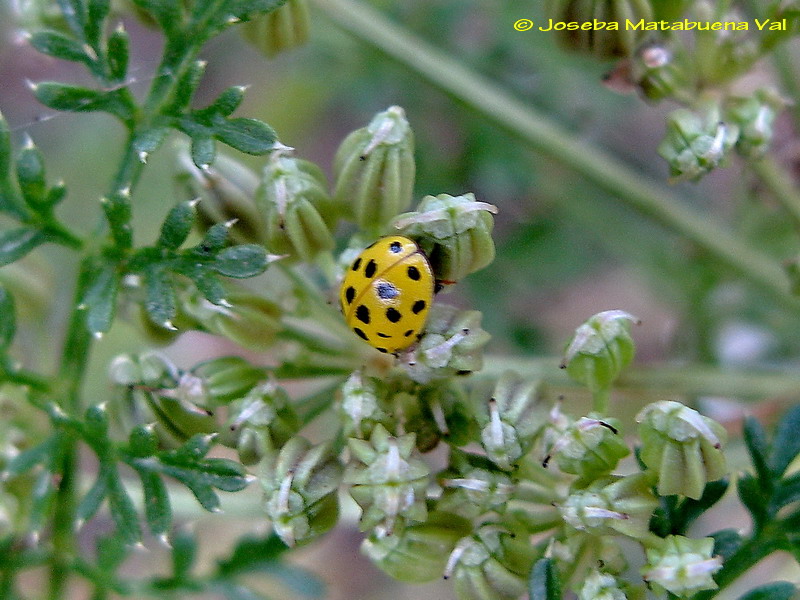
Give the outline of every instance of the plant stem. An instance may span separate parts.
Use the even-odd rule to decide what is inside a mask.
[[[388,21],[380,12],[353,0],[312,0],[317,9],[342,28],[405,65],[437,87],[456,98],[534,149],[570,167],[644,216],[693,241],[756,285],[762,288],[785,307],[796,311],[800,304],[790,293],[787,277],[777,262],[736,238],[731,232],[709,217],[684,207],[676,197],[652,183],[646,182],[640,174],[598,148],[588,148],[586,141],[564,130],[489,80],[469,70],[457,61],[420,39]]]
[[[629,366],[614,383],[614,392],[625,393],[670,394],[696,396],[725,396],[750,399],[762,399],[766,397],[792,396],[800,386],[800,375],[793,371],[743,370],[734,370],[717,367],[692,365],[688,366],[663,365],[659,366]],[[489,354],[485,358],[483,369],[475,377],[497,377],[504,371],[510,369],[516,371],[526,378],[540,379],[554,388],[577,390],[585,387],[570,379],[564,370],[558,368],[559,357],[524,359]]]
[[[752,169],[769,189],[777,201],[781,204],[794,220],[797,227],[800,227],[800,192],[788,172],[771,156],[767,155],[750,163]]]

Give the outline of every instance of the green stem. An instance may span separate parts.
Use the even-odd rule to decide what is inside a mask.
[[[790,397],[800,386],[800,375],[796,371],[762,370],[735,370],[718,367],[691,365],[684,366],[670,365],[628,367],[614,383],[614,393],[630,393],[667,394],[694,396],[724,396],[758,400],[768,397]],[[560,358],[556,357],[526,359],[488,354],[485,358],[483,369],[474,376],[497,378],[504,370],[512,369],[529,379],[541,379],[555,390],[583,390],[584,386],[570,379],[564,370],[558,368]]]
[[[592,406],[593,412],[599,413],[601,415],[607,415],[610,398],[611,388],[605,388],[592,393],[592,400],[593,404]]]
[[[758,160],[753,161],[749,164],[753,170],[794,220],[796,226],[800,228],[800,193],[789,173],[771,156],[767,155]]]
[[[342,28],[410,68],[423,78],[478,112],[487,119],[536,150],[570,167],[644,216],[693,241],[746,278],[761,287],[787,308],[796,310],[800,304],[790,293],[787,279],[780,265],[770,257],[742,242],[715,220],[686,207],[675,197],[610,155],[597,148],[588,148],[586,141],[561,128],[523,102],[518,100],[489,80],[475,73],[431,45],[388,21],[380,12],[353,0],[312,0],[317,9]]]
[[[75,521],[76,495],[79,483],[77,440],[70,436],[65,443],[57,493],[52,535],[53,552],[51,560],[48,599],[57,600],[64,599],[70,571],[70,565],[75,549],[74,525]],[[60,382],[59,390],[61,394],[59,404],[64,411],[73,415],[79,414],[82,409],[80,390],[87,367],[92,338],[87,329],[85,321],[85,311],[80,308],[91,274],[91,259],[87,258],[82,261],[78,276],[72,313],[62,353],[62,358],[58,378]]]
[[[783,88],[783,91],[788,98],[800,98],[800,77],[794,67],[794,59],[791,48],[788,44],[784,44],[774,50],[772,54],[773,60]],[[796,126],[800,124],[800,104],[796,102],[792,102],[789,108],[792,112]]]

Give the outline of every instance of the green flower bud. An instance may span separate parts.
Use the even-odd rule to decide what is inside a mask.
[[[627,571],[628,566],[625,556],[615,537],[606,535],[595,535],[591,533],[570,532],[561,540],[555,539],[550,544],[548,550],[549,555],[561,566],[563,587],[577,591],[581,589],[589,575],[598,570],[598,565],[602,565],[603,574],[620,575]]]
[[[630,332],[630,324],[638,322],[637,318],[624,311],[618,310],[610,310],[596,314],[579,327],[566,349],[561,365],[573,379],[586,386],[594,393],[607,391],[621,372],[633,359],[635,348]]]
[[[739,127],[739,137],[736,143],[736,150],[743,156],[750,158],[758,158],[764,155],[769,148],[773,135],[773,126],[776,116],[784,107],[787,102],[772,90],[762,89],[757,91],[750,97],[729,99],[726,114],[727,119]]]
[[[718,107],[712,106],[703,116],[686,109],[679,109],[671,113],[668,118],[666,134],[657,151],[669,163],[670,175],[674,178],[696,181],[717,167],[724,165],[731,149],[738,139],[739,129],[735,124],[721,122]]]
[[[468,534],[472,528],[470,522],[456,515],[442,512],[432,512],[425,522],[408,525],[400,524],[390,536],[382,532],[374,533],[363,542],[361,549],[376,565],[394,579],[409,583],[424,583],[442,576],[449,556],[459,539]]]
[[[482,351],[491,336],[480,327],[482,314],[478,311],[462,311],[454,307],[436,303],[431,307],[424,334],[417,345],[407,354],[404,366],[410,378],[416,382],[424,384],[436,379],[445,378],[478,370],[482,367],[483,360]]]
[[[205,233],[213,224],[225,223],[235,220],[237,225],[229,230],[229,238],[234,244],[254,243],[262,245],[266,243],[266,226],[254,199],[259,183],[258,175],[250,169],[236,160],[224,154],[217,155],[212,166],[202,170],[195,166],[190,155],[188,148],[184,147],[178,152],[176,170],[176,182],[190,198],[196,198],[200,200],[196,207],[199,230]]]
[[[473,193],[453,197],[446,194],[424,197],[415,212],[405,213],[394,220],[394,226],[405,235],[419,240],[420,246],[430,261],[436,280],[447,283],[453,283],[491,263],[495,255],[495,247],[491,235],[494,223],[492,214],[496,214],[497,208],[490,204],[476,201]]]
[[[713,556],[714,538],[691,539],[681,536],[670,535],[663,539],[657,547],[648,548],[646,552],[648,563],[642,569],[643,579],[658,590],[665,590],[681,598],[687,598],[702,590],[716,589],[718,587],[712,576],[722,567],[722,557]]]
[[[182,443],[197,434],[213,433],[217,431],[218,425],[213,413],[207,407],[209,399],[208,391],[203,379],[190,373],[183,373],[180,378],[176,387],[150,391],[145,392],[148,403],[153,413],[155,422],[159,425],[178,442]]]
[[[391,417],[382,409],[380,399],[385,392],[380,380],[365,376],[362,372],[357,370],[346,380],[341,389],[340,404],[344,435],[363,438],[369,435],[377,423],[391,423]]]
[[[687,54],[683,49],[661,44],[652,44],[644,47],[637,51],[632,63],[633,78],[642,93],[647,99],[658,101],[667,98],[681,97],[690,92],[691,80],[689,76],[691,69],[690,60]]]
[[[266,223],[266,246],[272,253],[287,254],[307,262],[312,260],[318,253],[332,250],[334,246],[332,230],[338,216],[336,207],[328,195],[325,177],[321,170],[313,163],[286,155],[286,149],[273,151],[262,173],[261,183],[256,193],[256,202]]]
[[[176,385],[180,375],[177,367],[167,358],[158,352],[144,352],[138,355],[121,354],[114,358],[109,365],[109,379],[116,385],[125,386],[142,385],[152,387],[169,387]]]
[[[588,24],[586,29],[569,30],[564,29],[557,32],[558,41],[566,48],[590,54],[599,59],[605,59],[630,56],[645,34],[641,29],[635,30],[626,26],[628,20],[635,22],[642,20],[649,22],[653,20],[653,11],[650,0],[550,0],[548,7],[549,17],[555,21]],[[592,22],[615,23],[616,29],[608,27],[602,29],[591,27]]]
[[[493,525],[488,525],[481,528],[474,534],[459,541],[449,557],[445,571],[445,578],[453,577],[456,594],[459,600],[515,600],[527,590],[527,580],[537,553],[527,539],[514,536]]]
[[[265,55],[271,57],[283,51],[303,45],[308,40],[310,25],[310,11],[306,0],[288,0],[285,4],[265,15],[259,16],[243,24],[240,29],[244,38]]]
[[[237,448],[241,462],[245,464],[254,464],[258,462],[275,447],[280,447],[300,430],[300,420],[286,392],[272,381],[268,381],[259,384],[250,390],[244,398],[231,403],[229,411],[229,425],[220,442]]]
[[[413,134],[402,107],[392,106],[385,111],[377,114],[367,126],[356,130],[349,134],[339,147],[334,158],[335,185],[334,198],[344,206],[349,207],[349,215],[364,231],[380,233],[394,216],[407,209],[411,202],[415,175],[414,148]]]
[[[629,454],[629,449],[619,433],[619,420],[612,418],[599,419],[592,414],[575,421],[552,446],[549,454],[555,457],[560,469],[564,472],[575,474],[584,479],[592,479],[611,472],[617,465],[620,460]]]
[[[244,397],[255,386],[263,381],[266,376],[266,370],[262,367],[253,366],[250,362],[240,357],[230,356],[216,358],[196,365],[191,372],[202,380],[210,404],[215,405],[223,404]]]
[[[234,341],[241,346],[254,351],[265,351],[272,347],[277,333],[283,328],[280,321],[282,313],[280,306],[267,298],[252,293],[244,289],[227,292],[224,304],[213,304],[199,294],[192,294],[183,301],[184,311],[201,326],[210,332]]]
[[[427,516],[427,510],[425,502],[430,472],[428,466],[421,460],[412,456],[415,446],[415,437],[413,433],[397,437],[392,437],[383,426],[378,424],[373,430],[370,442],[352,438],[347,442],[353,457],[364,464],[350,464],[345,472],[344,483],[351,485],[350,494],[363,510],[359,526],[363,532],[380,526],[389,536],[394,529],[397,521],[401,519],[408,522],[424,522]]]
[[[596,571],[592,571],[587,578],[583,586],[578,594],[578,600],[628,600],[625,592],[621,589],[620,584],[614,576]]]
[[[532,457],[530,453],[518,462],[518,467],[513,474],[516,483],[511,497],[506,505],[501,521],[513,531],[523,530],[528,533],[537,533],[555,528],[563,522],[557,506],[566,500],[568,490],[567,482],[553,470],[544,468],[539,460]]]
[[[267,457],[262,483],[266,494],[265,509],[276,533],[286,545],[292,546],[305,544],[320,536],[334,526],[338,518],[339,508],[337,490],[342,477],[343,467],[332,453],[329,443],[313,446],[302,437],[295,437],[288,441],[277,454]]]
[[[616,532],[637,539],[648,536],[650,518],[658,503],[650,488],[646,475],[641,473],[622,477],[618,476],[609,476],[595,481],[586,488],[574,490],[563,504],[559,507],[564,521],[576,529],[596,535],[610,534]]]
[[[475,418],[480,428],[480,439],[488,458],[501,468],[507,470],[512,468],[513,463],[528,451],[532,445],[535,436],[545,423],[548,409],[541,401],[541,382],[525,380],[512,371],[506,371],[499,378],[489,399],[475,401]]]
[[[695,499],[700,498],[707,482],[720,479],[727,474],[726,461],[721,449],[728,436],[721,425],[678,402],[670,401],[660,401],[646,406],[636,417],[641,441],[640,459],[658,478],[658,492],[661,496],[680,494]]]
[[[488,512],[503,512],[516,488],[509,474],[498,469],[493,463],[482,456],[463,452],[453,448],[450,455],[450,465],[448,469],[438,474],[437,479],[444,491],[442,496],[437,503],[437,509],[458,514],[472,521]]]

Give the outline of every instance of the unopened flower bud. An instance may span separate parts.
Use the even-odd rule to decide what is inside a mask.
[[[271,300],[243,289],[229,291],[226,295],[224,304],[213,304],[198,294],[192,294],[185,299],[182,307],[188,315],[210,332],[227,338],[246,348],[257,351],[263,351],[272,347],[276,335],[282,328],[280,321],[282,312],[280,306]]]
[[[343,467],[333,454],[328,444],[313,446],[304,438],[296,437],[288,441],[277,454],[267,458],[267,463],[262,481],[266,496],[265,509],[277,535],[289,546],[302,545],[320,536],[334,526],[338,518],[339,508],[337,490],[342,477]]]
[[[630,325],[639,321],[635,317],[624,311],[618,310],[611,310],[596,314],[575,330],[575,334],[565,350],[562,366],[572,378],[586,386],[595,394],[609,389],[613,382],[634,357],[635,348],[630,333]]]
[[[241,357],[227,356],[209,360],[197,365],[192,369],[192,373],[202,380],[210,403],[214,405],[224,404],[237,399],[243,398],[255,386],[263,381],[266,375],[264,367],[257,367]]]
[[[736,150],[743,156],[750,158],[757,158],[763,156],[769,148],[774,133],[773,126],[776,116],[785,105],[785,101],[773,91],[768,89],[762,89],[757,91],[750,97],[730,99],[726,112],[727,119],[739,127],[739,137],[736,143]]]
[[[409,206],[411,202],[415,176],[414,147],[413,133],[401,107],[393,106],[377,114],[367,126],[356,130],[348,135],[337,150],[334,161],[335,185],[334,195],[337,201],[348,208],[349,214],[361,229],[370,232],[381,233],[390,220]]]
[[[245,23],[241,27],[242,34],[247,41],[267,56],[271,57],[279,53],[302,45],[308,40],[310,24],[310,14],[307,0],[288,0],[283,5],[265,15],[258,16]]]
[[[502,522],[514,531],[522,530],[529,533],[537,533],[549,530],[561,525],[562,519],[557,506],[567,498],[568,483],[553,470],[544,468],[539,460],[529,453],[518,462],[518,467],[514,472],[515,487],[502,515]]]
[[[483,456],[467,453],[452,447],[450,455],[450,465],[448,469],[438,474],[437,478],[444,492],[437,504],[437,509],[458,514],[470,520],[474,520],[481,515],[490,511],[502,512],[516,487],[509,474],[499,469]]]
[[[726,461],[721,449],[728,436],[721,425],[679,402],[661,401],[646,406],[635,418],[640,423],[639,433],[642,444],[640,454],[641,461],[658,476],[658,492],[661,496],[680,494],[695,499],[700,498],[707,482],[720,479],[727,474]]]
[[[443,512],[430,513],[426,522],[399,526],[390,536],[383,531],[377,531],[363,542],[361,549],[377,566],[393,578],[403,582],[414,583],[428,582],[442,576],[449,556],[459,539],[468,534],[472,528],[470,522],[456,515]]]
[[[121,354],[114,358],[109,365],[109,378],[114,384],[123,386],[144,385],[152,387],[171,386],[176,384],[179,376],[177,367],[165,356],[156,352],[144,352],[138,355]]]
[[[619,420],[612,418],[601,418],[595,415],[589,415],[573,423],[551,447],[550,454],[555,457],[560,469],[566,473],[572,473],[588,479],[609,473],[616,467],[620,459],[628,455],[629,450],[619,432]]]
[[[713,106],[702,116],[687,109],[678,109],[668,116],[666,136],[657,149],[659,153],[668,163],[671,177],[678,179],[699,180],[701,177],[719,166],[723,166],[739,136],[739,129],[734,123],[721,122],[719,107]]]
[[[361,464],[350,464],[345,472],[344,483],[351,485],[350,494],[363,510],[359,527],[364,531],[380,526],[389,534],[393,532],[396,522],[401,519],[407,522],[423,522],[428,515],[425,503],[430,471],[427,465],[420,459],[412,456],[415,446],[414,433],[396,437],[391,436],[383,426],[379,424],[373,430],[370,441],[351,438],[348,443],[351,453]]]
[[[424,333],[419,343],[409,355],[405,363],[406,370],[411,378],[418,383],[427,383],[434,379],[446,378],[456,374],[463,374],[478,370],[483,366],[483,348],[489,341],[490,335],[480,327],[482,314],[478,311],[462,311],[454,307],[436,303],[431,307]]]
[[[632,63],[633,78],[643,95],[648,99],[656,101],[672,97],[679,97],[689,89],[691,82],[689,75],[691,68],[691,64],[686,52],[682,49],[662,44],[645,45],[637,51]]]
[[[424,197],[416,211],[399,215],[394,221],[394,226],[404,234],[419,240],[420,246],[428,257],[437,280],[452,283],[490,264],[495,257],[495,247],[491,235],[494,223],[492,215],[497,213],[497,208],[491,204],[476,201],[472,192],[459,196],[452,196],[445,194]]]
[[[658,503],[650,488],[647,476],[641,473],[622,477],[610,476],[596,480],[586,488],[574,490],[567,499],[559,508],[565,521],[576,529],[600,535],[616,532],[634,538],[642,538],[649,535],[649,524],[650,518]]]
[[[541,382],[522,379],[519,375],[511,371],[506,371],[499,378],[489,399],[478,400],[475,404],[475,418],[481,428],[480,439],[488,458],[503,469],[509,470],[515,461],[529,450],[533,442],[534,437],[546,421],[548,409],[541,400]]]
[[[653,11],[650,0],[597,0],[589,3],[578,0],[549,0],[549,17],[556,22],[576,22],[582,24],[591,24],[598,21],[607,24],[604,28],[589,27],[575,30],[563,29],[557,32],[558,41],[566,48],[590,54],[600,59],[605,59],[629,56],[644,36],[643,28],[635,29],[627,27],[627,21],[637,22],[641,20],[649,23],[653,18]],[[617,27],[612,27],[609,23],[613,23]]]
[[[619,581],[612,575],[593,570],[589,575],[578,593],[578,600],[627,600],[627,595],[623,590]]]
[[[649,548],[646,552],[648,563],[641,569],[644,579],[658,590],[662,589],[682,598],[687,598],[702,590],[716,589],[718,587],[712,576],[722,567],[722,557],[713,555],[714,545],[714,538],[691,539],[681,536],[670,535],[663,539],[658,546]]]
[[[571,532],[562,539],[554,539],[548,547],[548,554],[562,565],[568,565],[569,579],[562,579],[562,587],[575,590],[579,590],[589,575],[597,570],[598,565],[602,565],[603,572],[607,574],[621,575],[628,569],[628,563],[616,537],[612,535],[594,535],[593,533]]]
[[[341,389],[341,399],[340,403],[345,435],[363,438],[371,432],[376,423],[389,422],[389,417],[380,405],[379,398],[384,392],[380,380],[366,376],[362,371],[357,370],[346,380]]]
[[[265,223],[255,203],[255,194],[259,184],[259,176],[246,166],[231,157],[221,153],[217,155],[212,166],[202,170],[195,165],[187,148],[183,148],[178,152],[176,180],[177,184],[185,189],[187,197],[199,199],[196,207],[199,230],[205,232],[214,224],[225,223],[236,219],[236,226],[230,229],[229,238],[234,244],[254,243],[263,245],[266,241]]]
[[[262,172],[261,183],[256,193],[256,202],[266,223],[266,246],[272,253],[287,254],[309,262],[320,252],[333,250],[334,244],[332,229],[338,215],[335,205],[329,196],[324,174],[314,163],[285,155],[287,151],[280,149],[273,152]]]
[[[527,581],[535,556],[535,550],[524,536],[514,536],[493,525],[488,525],[481,528],[475,534],[461,539],[449,556],[445,572],[445,578],[453,578],[456,594],[460,600],[516,600],[527,590]]]

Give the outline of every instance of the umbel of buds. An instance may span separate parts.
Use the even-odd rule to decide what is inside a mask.
[[[648,22],[653,19],[653,10],[650,0],[550,0],[548,4],[548,15],[553,21],[566,22],[590,23],[594,20],[606,23],[614,22],[617,26],[600,29],[593,28],[572,30],[562,29],[557,32],[558,40],[564,47],[594,55],[596,58],[605,59],[630,56],[644,34],[642,30],[626,27],[627,20],[637,22],[641,20]],[[664,0],[658,0],[657,4]]]
[[[657,589],[662,589],[682,598],[687,598],[702,590],[714,589],[718,587],[712,576],[722,567],[722,559],[718,556],[713,556],[714,538],[691,539],[681,536],[670,535],[646,550],[648,562],[642,570],[645,581]]]
[[[678,402],[662,401],[647,405],[636,418],[640,424],[639,433],[642,442],[640,459],[657,478],[658,493],[662,496],[680,494],[695,499],[700,498],[707,482],[720,479],[727,474],[726,462],[721,448],[726,439],[726,432],[721,425]]]
[[[265,15],[259,16],[243,24],[240,29],[245,39],[255,47],[269,57],[304,44],[308,40],[310,25],[310,13],[307,0],[287,0],[283,5]]]
[[[256,202],[263,216],[266,226],[266,246],[271,252],[293,256],[309,263],[320,252],[333,250],[334,240],[331,230],[338,216],[336,206],[327,193],[327,186],[323,172],[313,163],[286,155],[289,149],[281,148],[272,152],[262,172],[261,184],[256,193]]]
[[[279,452],[266,460],[265,472],[261,479],[266,495],[265,508],[267,516],[272,522],[276,534],[289,546],[302,545],[320,536],[336,524],[339,511],[337,492],[342,476],[343,468],[332,452],[328,444],[313,446],[302,437],[295,437],[288,441]]]
[[[423,522],[427,516],[425,496],[429,481],[430,469],[421,459],[412,456],[415,446],[414,433],[398,437],[392,437],[380,423],[374,428],[369,441],[350,438],[348,445],[353,456],[361,464],[351,463],[345,472],[344,483],[351,485],[350,494],[363,510],[360,523],[362,532],[379,526],[389,534],[394,530],[396,522],[400,519],[412,522]]]
[[[338,149],[334,159],[335,186],[334,197],[348,208],[349,215],[361,229],[370,232],[380,233],[394,216],[407,209],[411,202],[415,176],[414,147],[413,134],[402,107],[392,106],[385,111],[377,114],[367,126],[356,130],[347,136]]]
[[[741,98],[733,98],[729,100],[726,109],[726,115],[728,119],[739,127],[739,135],[736,145],[736,150],[743,156],[750,158],[757,158],[763,156],[769,148],[773,135],[773,126],[776,116],[785,105],[786,101],[773,91],[768,89],[762,89],[755,92],[752,96]]]
[[[428,257],[437,280],[451,283],[459,281],[464,277],[489,265],[495,257],[495,247],[491,235],[494,223],[492,215],[497,213],[497,208],[491,204],[476,201],[472,193],[459,196],[452,196],[445,194],[424,197],[416,211],[397,216],[393,225],[404,234],[421,241],[421,247]]]
[[[550,449],[550,455],[555,457],[559,467],[563,472],[575,474],[583,478],[592,478],[609,473],[615,468],[620,460],[630,453],[619,431],[619,420],[611,418],[604,418],[591,414],[586,417],[581,417],[578,421],[571,423]]]

